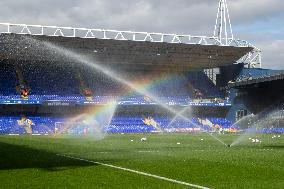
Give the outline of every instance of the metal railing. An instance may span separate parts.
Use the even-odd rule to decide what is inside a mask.
[[[188,35],[168,34],[158,33],[138,32],[128,31],[122,31],[103,29],[98,29],[76,28],[68,27],[48,26],[36,25],[18,24],[4,23],[0,23],[0,33],[6,33],[25,34],[34,35],[57,36],[68,37],[91,38],[105,39],[122,40],[140,41],[159,42],[175,43],[194,44],[210,45],[229,46],[234,46],[247,47],[251,45],[247,41],[236,39],[228,39],[229,41],[228,45],[223,44],[221,40],[218,39],[218,37],[196,36]]]

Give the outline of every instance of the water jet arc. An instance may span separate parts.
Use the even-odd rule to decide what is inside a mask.
[[[98,71],[115,80],[137,92],[145,96],[147,96],[157,103],[158,105],[166,110],[167,110],[175,115],[180,117],[189,122],[198,128],[199,128],[207,133],[208,135],[216,140],[222,144],[226,146],[228,144],[226,144],[221,140],[215,136],[209,133],[198,125],[194,123],[187,117],[183,115],[167,105],[160,101],[158,97],[155,96],[145,89],[142,89],[138,87],[133,83],[124,78],[119,74],[108,68],[99,64],[94,60],[90,58],[77,53],[64,47],[61,47],[52,43],[45,41],[40,41],[51,53],[55,51],[66,57],[71,59],[77,63],[80,63],[85,65]],[[31,39],[34,41],[39,42],[39,41],[33,38]],[[52,54],[56,54],[58,53],[54,53]]]

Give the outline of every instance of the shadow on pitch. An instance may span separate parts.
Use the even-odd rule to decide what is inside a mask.
[[[59,171],[69,169],[73,169],[77,167],[88,166],[94,166],[95,164],[82,161],[78,160],[71,159],[66,157],[59,156],[55,153],[49,152],[43,150],[33,149],[25,146],[21,146],[10,144],[0,142],[0,170],[22,169],[31,168],[36,168],[43,169],[49,171]]]

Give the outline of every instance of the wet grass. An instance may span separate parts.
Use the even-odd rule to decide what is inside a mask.
[[[221,188],[225,189],[232,188],[284,188],[284,136],[273,140],[270,135],[257,136],[262,140],[262,144],[252,144],[247,138],[237,146],[228,148],[207,135],[179,134],[144,135],[134,134],[117,134],[107,136],[104,140],[97,141],[90,137],[71,137],[63,136],[59,137],[21,136],[0,136],[0,188],[156,188],[189,188],[185,186],[173,183],[95,164],[63,157],[57,154],[65,154],[90,160],[124,167],[190,183],[205,186],[211,188]],[[229,144],[239,136],[233,135],[221,135],[220,138]],[[141,142],[140,138],[147,136],[147,142]]]

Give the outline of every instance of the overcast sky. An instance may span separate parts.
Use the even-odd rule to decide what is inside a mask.
[[[218,0],[0,0],[0,22],[66,26],[126,30],[156,32],[212,36],[213,34],[218,4]],[[263,68],[284,69],[284,0],[227,0],[228,4],[235,37],[243,39],[253,43],[263,51]]]

